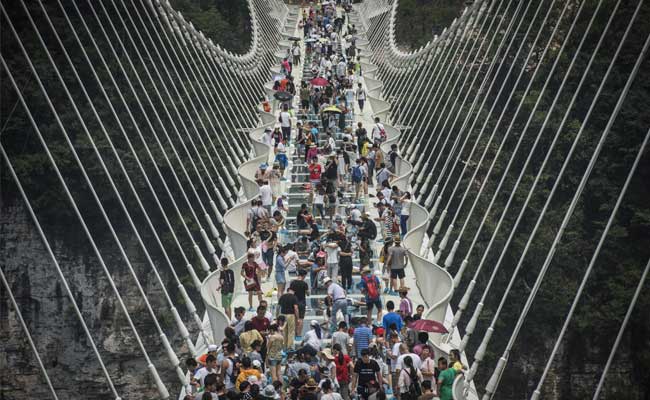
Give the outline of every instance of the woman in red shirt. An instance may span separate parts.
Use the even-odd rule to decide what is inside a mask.
[[[350,382],[350,372],[354,367],[350,357],[342,352],[341,345],[337,343],[333,345],[332,351],[334,358],[334,362],[336,366],[336,376],[338,383],[340,387],[339,391],[341,396],[345,399],[350,398],[349,386]]]
[[[316,184],[320,182],[321,177],[322,169],[321,165],[318,162],[318,158],[314,156],[311,160],[311,164],[308,166],[309,174],[309,178],[312,184],[312,187],[315,187]]]
[[[249,251],[247,257],[247,261],[242,264],[241,275],[244,279],[244,286],[248,293],[249,311],[254,311],[253,304],[253,294],[258,295],[258,301],[262,302],[262,294],[261,287],[258,276],[259,265],[255,261],[255,254]]]

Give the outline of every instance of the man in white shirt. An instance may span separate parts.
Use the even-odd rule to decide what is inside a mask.
[[[263,142],[268,145],[271,146],[273,145],[272,133],[272,129],[270,128],[266,128],[264,132],[263,138]]]
[[[339,256],[341,249],[337,242],[332,241],[326,244],[325,249],[327,256],[327,266],[328,276],[335,281],[337,281],[338,272],[339,268]]]
[[[284,104],[282,112],[280,113],[279,120],[281,127],[283,137],[288,144],[290,142],[291,126],[291,116],[288,110],[288,104]]]
[[[366,94],[361,83],[358,83],[358,87],[356,92],[356,96],[358,103],[359,108],[360,110],[360,114],[363,114],[363,110],[366,98]]]
[[[375,120],[375,123],[372,130],[372,138],[374,142],[380,141],[379,142],[383,141],[382,132],[385,131],[384,125],[380,123],[380,119],[379,117],[375,117],[374,122]]]
[[[216,374],[217,358],[211,354],[206,357],[206,365],[198,370],[193,377],[197,380],[196,381],[200,382],[201,387],[205,386],[204,385],[204,381],[205,377],[209,374]]]
[[[263,208],[266,209],[270,216],[272,202],[273,204],[273,198],[271,186],[269,185],[269,181],[265,180],[262,185],[259,189],[260,196],[262,203]]]
[[[337,328],[337,315],[338,311],[341,311],[344,317],[346,323],[348,323],[348,316],[347,309],[348,303],[345,290],[331,279],[331,276],[324,279],[324,284],[327,289],[328,298],[329,296],[332,301],[332,305],[330,325],[330,332],[334,332]]]
[[[405,343],[401,343],[399,351],[401,353],[397,359],[396,366],[396,371],[399,375],[399,371],[404,368],[403,360],[406,356],[410,356],[413,362],[414,369],[420,369],[422,363],[420,358],[417,354],[409,352],[408,345]]]
[[[352,205],[352,210],[351,208],[350,214],[351,220],[357,222],[361,222],[361,211],[355,206],[357,205]]]

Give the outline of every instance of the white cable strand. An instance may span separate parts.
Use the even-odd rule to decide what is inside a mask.
[[[541,394],[541,389],[561,344],[570,322],[576,309],[599,254],[617,214],[618,210],[627,191],[629,185],[636,171],[639,162],[643,155],[648,142],[650,138],[650,130],[648,130],[622,188],[599,240],[598,244],[583,277],[564,322],[560,333],[557,338],[544,370],[537,385],[536,389],[531,397],[531,400],[537,400]],[[607,368],[603,372],[604,377],[607,373]],[[642,277],[640,285],[644,281],[645,277]],[[612,352],[615,352],[616,343]],[[594,399],[597,398],[598,389]]]
[[[55,161],[43,137],[21,92],[18,92],[18,87],[12,74],[8,67],[3,55],[0,54],[0,62],[5,70],[17,94],[34,129],[37,134],[42,145],[49,160],[52,165],[59,180],[62,184],[63,188],[88,239],[99,262],[103,269],[123,311],[130,327],[134,334],[137,343],[145,359],[148,369],[156,383],[157,388],[162,398],[169,398],[169,393],[160,378],[156,369],[151,360],[137,331],[129,313],[105,263],[103,258],[75,201],[61,174]],[[55,113],[54,115],[60,128],[63,129],[59,116]],[[40,79],[36,78],[42,91],[45,92]],[[5,15],[4,7],[0,2],[0,8]],[[49,97],[45,97],[49,104],[51,104]],[[100,207],[101,212],[105,215],[103,207]],[[131,266],[127,258],[127,266]],[[32,69],[31,61],[28,60]],[[83,168],[82,173],[86,176]],[[108,226],[112,231],[112,226]],[[153,323],[158,323],[155,319]],[[118,241],[118,247],[121,248]]]
[[[569,206],[558,231],[548,252],[539,274],[516,323],[514,330],[492,376],[488,382],[483,400],[491,399],[497,388],[508,357],[541,285],[566,228],[596,163],[606,140],[625,100],[632,84],[650,46],[650,35],[648,35],[641,51],[613,110],[597,145]],[[523,262],[533,238],[548,207],[555,190],[559,185],[559,178],[555,183],[550,195],[545,204],[526,244],[524,251],[520,257],[517,267]],[[562,170],[568,165],[568,158],[563,165]],[[581,130],[586,125],[582,124]]]

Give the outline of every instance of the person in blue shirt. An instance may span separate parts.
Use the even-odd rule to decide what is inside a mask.
[[[393,301],[388,301],[386,304],[386,308],[388,312],[383,316],[382,325],[386,333],[388,333],[390,328],[391,324],[395,324],[399,332],[401,329],[403,324],[401,316],[394,311],[395,307]]]
[[[355,327],[353,336],[354,340],[354,345],[358,357],[363,349],[367,349],[372,339],[372,330],[368,326],[368,322],[362,319],[361,318],[360,324],[356,329]]]

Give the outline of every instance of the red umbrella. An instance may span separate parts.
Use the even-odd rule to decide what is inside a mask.
[[[442,323],[431,320],[421,319],[416,321],[409,324],[409,328],[419,331],[429,332],[436,333],[449,333]]]
[[[327,79],[320,77],[319,77],[312,79],[310,82],[312,86],[325,86],[329,85],[329,83]]]

